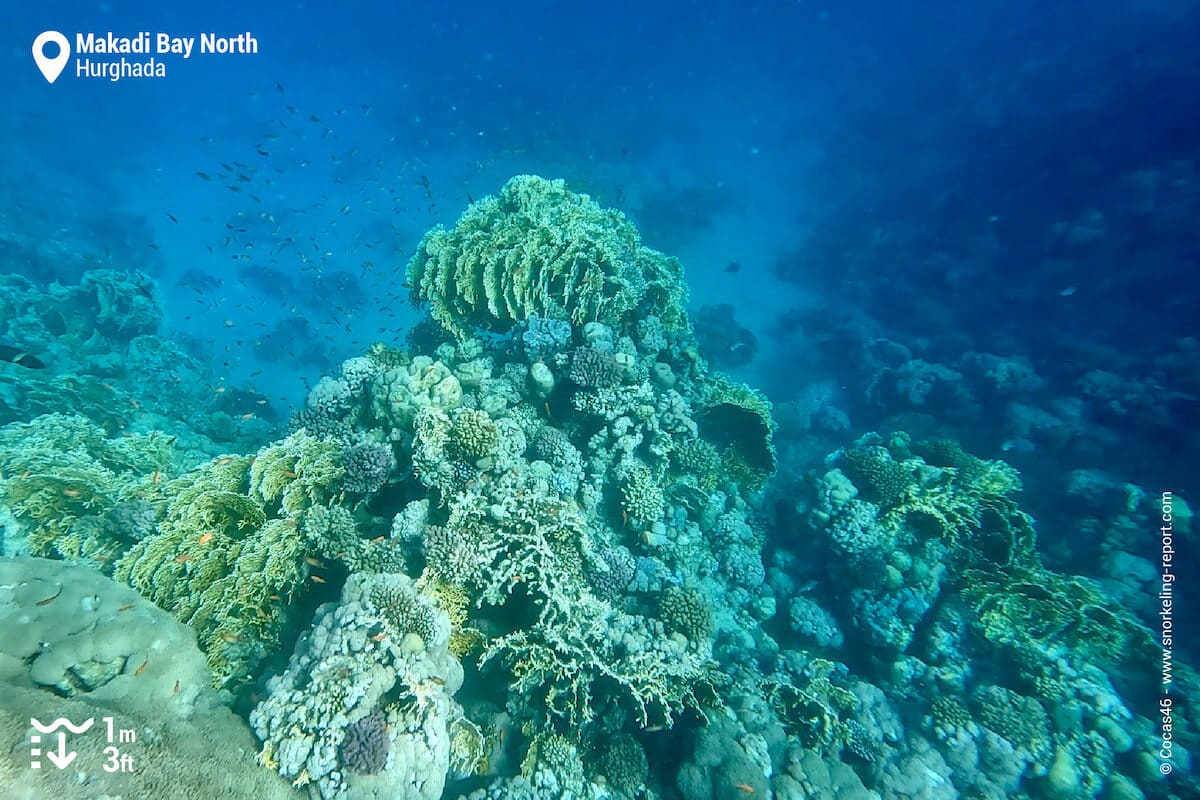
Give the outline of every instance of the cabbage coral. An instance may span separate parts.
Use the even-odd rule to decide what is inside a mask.
[[[680,332],[686,328],[685,296],[679,263],[642,245],[637,230],[619,211],[601,208],[586,195],[571,193],[562,181],[525,175],[511,178],[497,197],[488,196],[472,204],[451,231],[438,227],[426,234],[409,264],[407,275],[416,301],[429,301],[432,317],[461,339],[469,338],[476,327],[504,331],[534,315],[568,319],[578,325],[597,320],[617,327],[648,313],[657,314],[668,327]]]

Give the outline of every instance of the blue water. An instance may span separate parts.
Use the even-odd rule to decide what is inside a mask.
[[[767,555],[789,549],[788,492],[827,455],[871,430],[905,429],[920,437],[950,437],[983,458],[1003,458],[1020,470],[1048,564],[1118,584],[1134,569],[1110,559],[1112,547],[1156,564],[1158,540],[1150,512],[1118,514],[1122,487],[1199,498],[1200,353],[1195,318],[1200,240],[1200,8],[1189,2],[774,3],[680,2],[331,3],[208,3],[189,9],[112,1],[5,10],[0,42],[5,77],[0,135],[0,273],[20,273],[40,284],[75,284],[88,268],[137,269],[153,277],[164,314],[162,332],[210,367],[213,393],[246,392],[268,400],[276,433],[319,378],[376,341],[399,345],[420,314],[410,303],[404,268],[427,228],[453,224],[466,207],[524,172],[555,178],[632,218],[646,243],[683,263],[702,352],[713,365],[768,393],[779,417],[780,483],[768,499]],[[161,56],[163,79],[83,79],[69,69],[51,86],[33,66],[28,44],[45,29],[88,32],[254,35],[257,54]],[[1155,624],[1153,596],[1132,597],[1127,585],[1121,601],[1147,625]],[[1179,584],[1186,624],[1194,630],[1195,587]],[[1084,488],[1080,470],[1103,471],[1105,490]],[[1146,526],[1142,541],[1118,525]],[[1181,557],[1195,567],[1194,537]]]

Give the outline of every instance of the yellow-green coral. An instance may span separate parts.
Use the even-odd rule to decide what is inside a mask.
[[[213,460],[163,487],[169,499],[158,533],[139,542],[117,563],[116,576],[195,629],[219,685],[236,685],[245,680],[265,656],[277,649],[287,603],[304,587],[306,542],[299,528],[300,514],[312,504],[325,502],[335,495],[339,472],[326,445],[300,432],[249,457],[226,456]]]
[[[453,720],[448,726],[448,734],[450,742],[450,771],[453,776],[460,779],[482,774],[487,771],[489,756],[490,742],[479,726],[463,715]]]
[[[463,457],[472,461],[493,454],[498,441],[496,426],[486,412],[474,409],[462,408],[456,411],[453,418],[453,426],[451,432],[451,438],[459,454]]]
[[[618,327],[644,314],[657,314],[669,331],[687,329],[682,269],[676,261],[641,245],[637,230],[619,211],[601,208],[586,195],[571,193],[562,181],[524,175],[510,179],[498,194],[473,202],[451,231],[438,227],[426,233],[408,266],[407,276],[416,300],[430,302],[432,317],[461,339],[468,338],[476,327],[503,331],[533,315],[571,319],[576,324],[598,321]]]
[[[938,537],[973,562],[982,559],[998,565],[1025,563],[1032,553],[1034,537],[1033,523],[1010,496],[1021,488],[1018,472],[1003,462],[980,459],[964,453],[956,443],[944,440],[910,445],[907,435],[895,435],[884,447],[876,436],[842,452],[842,464],[868,499],[880,505],[879,524],[893,533],[907,526],[922,534]],[[914,453],[919,453],[933,460],[932,464]]]
[[[1023,665],[1035,672],[1037,665],[1056,658],[1060,651],[1069,651],[1085,661],[1112,663],[1149,654],[1149,635],[1140,625],[1108,600],[1098,586],[1086,578],[1059,574],[1035,563],[1013,574],[997,570],[972,569],[964,572],[962,596],[975,613],[977,627],[986,639],[1009,650]]]
[[[771,402],[760,392],[719,374],[713,374],[698,394],[696,419],[702,436],[714,444],[721,453],[724,472],[735,481],[753,490],[760,488],[775,473],[776,457],[773,438],[777,425],[772,415]]]
[[[153,484],[172,463],[173,457],[169,438],[159,433],[109,438],[102,428],[81,416],[48,414],[29,422],[5,426],[0,432],[0,503],[10,507],[15,516],[28,522],[30,551],[36,555],[90,561],[98,565],[107,563],[127,545],[104,536],[94,518],[120,501],[153,494]]]
[[[301,429],[282,441],[260,451],[255,458],[250,470],[250,487],[253,494],[269,506],[277,504],[284,514],[294,514],[309,506],[323,503],[337,495],[333,487],[341,481],[344,471],[339,462],[339,447],[334,442],[314,438]]]
[[[471,600],[464,586],[441,579],[426,569],[417,583],[418,590],[449,617],[451,628],[450,638],[448,647],[451,653],[460,658],[480,647],[483,641],[483,636],[478,630],[467,626],[468,610]]]

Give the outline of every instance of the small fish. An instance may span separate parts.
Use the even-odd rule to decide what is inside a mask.
[[[305,556],[304,561],[309,565],[315,567],[322,568],[326,565],[318,559],[311,556]]]
[[[193,559],[195,557],[191,554],[181,554],[174,559],[175,562],[182,564],[187,562]]]
[[[127,604],[123,605],[118,609],[118,613],[127,611],[133,608],[135,604],[131,603]]]
[[[300,476],[296,472],[289,470],[285,470],[281,473],[285,478],[292,479],[296,479]]]
[[[173,215],[169,213],[167,213],[167,217],[174,223],[178,224],[178,219]]]
[[[155,470],[151,477],[151,481],[154,486],[160,483],[162,475],[160,470]]]
[[[371,637],[370,637],[372,641],[379,642],[383,641],[387,638],[387,634],[385,632],[381,632]]]
[[[241,637],[235,634],[227,632],[222,632],[219,637],[224,641],[228,643],[234,643],[240,641]]]
[[[31,369],[42,369],[46,368],[46,364],[39,359],[29,353],[7,345],[0,345],[0,361],[4,361]]]
[[[217,459],[215,463],[218,465],[224,465],[232,463],[236,460],[233,456],[224,456]]]
[[[1077,291],[1077,287],[1071,286],[1061,290],[1058,294],[1062,297],[1068,297],[1074,295]]]
[[[148,664],[150,659],[147,658],[135,671],[134,675],[136,677],[140,676]]]
[[[742,267],[741,263],[735,260],[729,262],[723,271],[726,273],[736,273],[740,271]]]
[[[72,498],[79,498],[82,493],[80,490],[72,488],[66,488],[62,490],[62,494],[67,497]]]
[[[39,606],[45,606],[49,604],[58,598],[62,594],[63,588],[60,584],[58,591],[53,595],[37,602],[36,605]]]
[[[198,540],[198,544],[203,545],[211,542],[215,535],[213,532],[205,532],[200,536]]]
[[[444,679],[438,676],[431,676],[429,679],[431,682],[439,686],[443,686],[447,683]]]
[[[747,784],[743,783],[735,784],[735,788],[747,795],[751,795],[755,794],[755,789],[751,786]]]
[[[210,175],[202,171],[198,171],[194,174],[205,181],[211,181],[212,179]]]
[[[321,584],[325,584],[328,582],[324,579],[317,575],[311,575],[310,578],[314,583]]]
[[[173,690],[173,694],[178,694],[178,693],[180,689],[180,681],[176,680],[174,684]]]
[[[256,416],[254,413],[250,412],[244,414],[239,417],[243,421],[254,419]]]

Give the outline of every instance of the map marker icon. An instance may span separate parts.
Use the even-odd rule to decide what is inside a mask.
[[[35,63],[47,81],[53,84],[63,71],[70,57],[70,49],[68,40],[63,34],[57,31],[49,30],[39,34],[34,41],[32,50]],[[52,42],[58,46],[58,54],[50,59],[44,53],[45,44]]]

